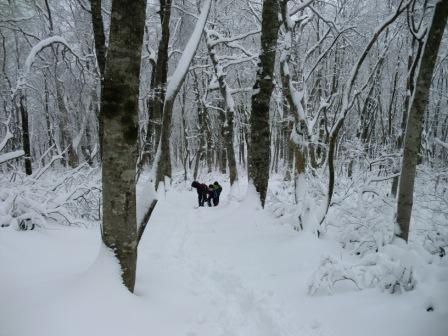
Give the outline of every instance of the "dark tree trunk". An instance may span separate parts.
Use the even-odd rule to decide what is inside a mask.
[[[138,110],[139,78],[146,7],[144,0],[127,1],[123,0],[113,0],[112,6],[109,47],[106,61],[104,77],[102,84],[102,93],[100,115],[100,139],[102,155],[102,180],[103,214],[102,236],[104,244],[113,251],[121,266],[123,282],[130,291],[134,290],[138,241],[136,217],[136,166],[138,151]]]
[[[415,72],[417,68],[417,65],[420,59],[423,45],[423,43],[413,38],[411,47],[413,51],[416,43],[418,43],[417,52],[416,50],[415,57],[411,54],[408,55],[408,75],[406,81],[406,94],[404,103],[403,107],[403,111],[401,123],[401,127],[399,136],[397,140],[397,145],[398,149],[401,149],[403,145],[403,141],[407,123],[409,106],[411,97],[414,91],[415,83]]]
[[[32,175],[32,168],[30,140],[29,129],[28,113],[23,96],[20,92],[18,100],[18,108],[20,112],[21,119],[22,125],[22,129],[23,149],[25,153],[24,162],[26,175]]]
[[[210,173],[213,171],[213,164],[215,152],[218,148],[218,146],[214,146],[211,129],[211,118],[207,115],[205,105],[203,108],[204,115],[203,120],[205,123],[204,125],[206,141],[206,148],[207,172]]]
[[[335,126],[334,132],[332,132],[329,138],[328,155],[328,163],[327,161],[328,166],[329,178],[328,187],[327,204],[326,203],[327,210],[330,206],[331,202],[334,191],[335,179],[335,163],[334,165],[338,136],[339,132],[343,125],[343,121],[341,119]]]
[[[204,156],[206,143],[205,135],[205,131],[207,127],[206,122],[206,116],[204,111],[204,107],[202,103],[199,88],[199,81],[195,72],[193,72],[194,80],[194,86],[196,99],[198,124],[197,131],[197,135],[199,139],[198,149],[197,150],[195,159],[193,176],[193,180],[197,180],[199,169],[200,163]]]
[[[448,14],[448,0],[443,0],[436,3],[435,6],[433,19],[428,33],[426,42],[423,48],[423,53],[418,70],[418,75],[416,81],[415,92],[410,106],[404,142],[404,146],[402,166],[400,177],[396,220],[401,231],[396,235],[406,241],[408,240],[410,222],[413,203],[414,182],[423,126],[424,113],[428,103],[429,92],[431,85],[432,77],[438,53],[444,30],[446,26]]]
[[[146,143],[146,147],[143,159],[144,163],[150,163],[149,155],[153,156],[157,148],[160,137],[162,124],[162,119],[167,81],[168,65],[168,52],[170,33],[169,27],[171,11],[171,0],[160,0],[160,12],[159,12],[161,23],[161,37],[158,48],[157,59],[153,72],[150,100],[148,104],[149,110],[149,121],[147,126]]]
[[[273,80],[278,32],[280,24],[278,16],[280,8],[278,0],[264,0],[262,12],[261,51],[259,58],[259,65],[256,82],[254,86],[255,93],[252,96],[252,106],[250,118],[250,144],[248,152],[248,166],[249,183],[253,184],[256,190],[259,194],[261,205],[264,207],[268,186],[270,162],[270,142],[269,111],[270,101],[274,85]]]
[[[105,40],[104,27],[102,15],[101,10],[101,0],[91,0],[91,11],[92,21],[94,36],[95,48],[100,75],[103,76],[105,67],[106,55],[106,47]]]

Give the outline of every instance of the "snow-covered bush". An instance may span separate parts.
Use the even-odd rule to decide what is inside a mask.
[[[404,291],[408,291],[414,289],[416,282],[413,265],[399,257],[397,258],[387,253],[381,252],[377,253],[371,253],[364,256],[361,260],[360,264],[353,266],[358,271],[358,277],[364,288],[377,287],[390,293],[400,293]]]
[[[343,249],[352,255],[343,259],[325,256],[310,279],[309,294],[314,295],[321,289],[331,293],[335,290],[335,284],[341,281],[350,281],[359,289],[376,287],[390,293],[398,293],[411,290],[419,283],[418,279],[424,278],[428,265],[438,263],[445,255],[445,250],[448,245],[448,200],[447,181],[442,178],[447,173],[419,166],[417,177],[411,226],[411,233],[408,245],[394,237],[394,215],[397,201],[390,195],[391,182],[390,169],[373,166],[372,171],[362,169],[354,171],[350,178],[340,177],[336,194],[324,225],[325,237],[338,240]]]
[[[387,249],[383,252],[371,253],[364,255],[359,262],[349,262],[337,259],[331,256],[326,256],[322,259],[318,268],[313,274],[309,282],[308,293],[313,296],[320,289],[326,290],[330,295],[334,292],[336,283],[342,281],[350,281],[359,290],[367,288],[377,287],[389,293],[399,293],[414,289],[416,282],[414,271],[414,265],[403,257],[404,250],[401,248],[401,253],[397,253],[396,249]]]
[[[377,251],[391,242],[394,237],[394,217],[396,209],[396,200],[390,194],[392,180],[390,170],[380,166],[370,171],[364,169],[354,172],[351,178],[340,177],[334,198],[322,230],[338,240],[343,248],[356,255],[362,256],[368,253]],[[448,171],[421,166],[418,170],[417,175],[409,241],[423,245],[427,251],[435,255],[444,255],[448,242]]]
[[[397,156],[381,153],[374,159],[366,157],[362,150],[360,155],[352,154],[346,162],[342,162],[337,169],[335,192],[328,214],[319,229],[323,238],[336,240],[349,255],[343,253],[345,257],[323,256],[316,270],[310,278],[308,292],[313,295],[322,290],[333,294],[338,283],[345,282],[360,290],[374,287],[390,293],[398,293],[414,289],[425,275],[428,265],[443,262],[448,244],[448,171],[444,168],[431,168],[422,165],[418,167],[409,244],[404,244],[395,238],[394,216],[396,209],[396,200],[391,194],[392,181],[395,175],[394,168],[397,163]],[[306,199],[301,206],[295,202],[294,184],[279,177],[271,178],[267,207],[282,223],[288,223],[296,229],[302,229],[301,223],[312,226],[313,218],[318,216],[319,207],[325,199],[326,185],[325,174],[318,170],[315,175],[308,173],[306,177],[307,187]]]
[[[101,188],[99,168],[90,168],[86,164],[75,169],[64,171],[49,170],[43,175],[24,176],[14,173],[0,175],[0,183],[2,187],[0,194],[0,226],[14,226],[21,230],[32,229],[36,226],[45,226],[51,223],[56,223],[66,225],[73,225],[88,226],[97,222],[100,218],[100,206]]]
[[[418,171],[415,190],[414,204],[412,216],[414,220],[411,227],[410,238],[413,241],[419,242],[426,250],[432,254],[444,257],[448,248],[448,168],[437,168],[421,167]]]
[[[306,173],[301,177],[301,181],[292,182],[288,180],[284,180],[283,176],[279,175],[275,175],[270,179],[269,190],[266,203],[266,207],[275,217],[279,219],[281,223],[291,225],[293,229],[299,231],[304,229],[311,230],[317,227],[317,222],[320,212],[320,208],[324,201],[325,197],[325,176],[316,177],[310,173]],[[299,182],[302,185],[295,185]]]
[[[334,293],[335,284],[340,281],[344,281],[345,280],[350,281],[354,284],[356,288],[361,289],[358,283],[357,275],[354,271],[353,267],[331,256],[326,256],[322,258],[318,268],[313,274],[309,282],[308,291],[309,295],[314,295],[320,289],[324,289],[330,294]]]

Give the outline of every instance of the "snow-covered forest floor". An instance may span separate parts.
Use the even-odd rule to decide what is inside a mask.
[[[112,264],[102,247],[94,203],[98,172],[81,168],[76,174],[48,174],[41,183],[54,191],[43,190],[37,182],[6,181],[11,176],[3,176],[0,208],[3,225],[11,224],[0,229],[0,336],[137,335],[170,335],[206,336],[221,335],[261,336],[288,335],[344,335],[445,336],[448,329],[448,260],[437,248],[445,243],[447,227],[434,211],[426,212],[422,199],[416,203],[411,242],[407,246],[387,242],[393,208],[385,203],[386,197],[379,197],[380,189],[358,200],[359,195],[368,194],[346,192],[340,187],[339,204],[332,207],[320,240],[312,226],[313,211],[304,214],[304,230],[293,229],[296,224],[294,205],[288,205],[292,192],[278,179],[272,179],[267,209],[260,210],[256,201],[246,194],[246,187],[242,182],[229,194],[229,186],[225,182],[220,206],[215,208],[195,208],[197,200],[196,192],[180,179],[166,192],[159,192],[159,202],[140,244],[135,295],[130,294],[121,283],[118,265]],[[34,230],[19,231],[17,218],[31,212],[42,221]],[[308,204],[318,197],[319,186],[310,185]],[[82,220],[74,215],[81,210]]]

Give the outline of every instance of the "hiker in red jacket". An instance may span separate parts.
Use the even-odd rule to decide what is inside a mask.
[[[206,184],[202,184],[196,181],[193,181],[191,186],[197,189],[199,206],[204,206],[204,202],[207,201],[209,207],[211,207],[211,199],[209,196],[210,192],[209,188]]]

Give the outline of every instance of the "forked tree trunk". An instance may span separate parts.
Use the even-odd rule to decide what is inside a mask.
[[[409,110],[404,145],[403,159],[399,185],[397,211],[396,221],[401,231],[396,235],[406,241],[408,240],[410,222],[413,203],[413,195],[416,169],[423,126],[424,113],[428,103],[429,92],[437,56],[444,30],[446,26],[448,14],[448,0],[442,0],[435,4],[434,14],[423,50],[423,54],[419,66],[414,95]]]
[[[113,251],[121,266],[123,282],[130,291],[134,290],[138,241],[136,217],[136,166],[138,151],[138,108],[139,78],[141,58],[141,52],[146,11],[145,0],[128,1],[124,0],[113,0],[111,17],[109,46],[102,86],[102,93],[100,115],[100,139],[102,155],[102,186],[103,208],[102,238],[105,245]]]
[[[252,96],[252,106],[250,118],[250,140],[248,152],[248,166],[249,183],[253,185],[259,194],[261,205],[264,207],[268,186],[270,162],[270,150],[269,106],[274,85],[273,80],[278,32],[280,24],[278,16],[280,8],[279,4],[279,0],[263,0],[262,14],[261,51],[259,58],[259,66],[256,81],[254,88],[255,93]]]

